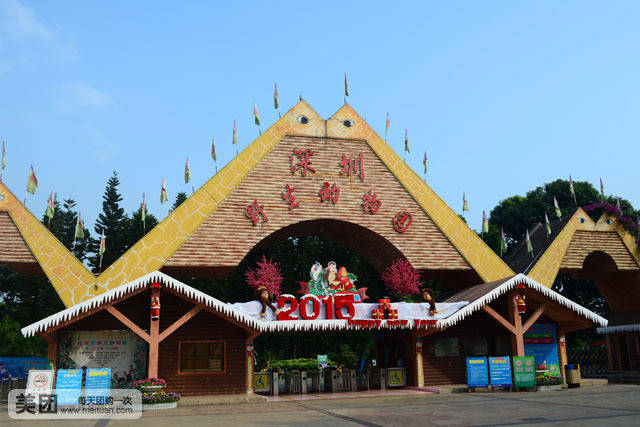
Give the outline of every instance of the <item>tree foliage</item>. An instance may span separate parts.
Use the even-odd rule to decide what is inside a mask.
[[[267,260],[264,254],[262,260],[257,262],[257,267],[255,270],[250,268],[246,271],[245,276],[248,285],[255,290],[262,286],[266,287],[271,295],[279,295],[283,278],[279,263],[275,262],[271,259]]]
[[[420,280],[421,273],[412,266],[408,260],[404,259],[397,259],[388,267],[386,271],[382,273],[382,279],[386,287],[394,294],[402,296],[409,296],[418,293],[420,288],[423,284]]]
[[[104,232],[106,239],[106,250],[103,256],[102,263],[102,270],[106,269],[128,249],[131,243],[131,238],[128,225],[129,219],[120,204],[123,199],[118,190],[120,182],[115,171],[109,179],[103,196],[102,211],[98,216],[94,229],[98,237],[90,242],[93,255],[90,259],[90,265],[95,274],[99,271],[100,259],[98,252],[100,241],[100,235]]]

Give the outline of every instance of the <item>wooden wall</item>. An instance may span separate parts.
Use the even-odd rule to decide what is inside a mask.
[[[456,326],[449,328],[439,333],[429,335],[423,338],[423,360],[424,382],[425,386],[448,384],[466,384],[466,357],[469,355],[463,344],[464,337],[482,336],[488,339],[489,356],[503,356],[507,354],[494,354],[493,349],[493,337],[500,336],[511,339],[509,333],[483,312],[477,312]],[[435,356],[435,340],[441,337],[454,337],[458,339],[459,355],[447,357]]]

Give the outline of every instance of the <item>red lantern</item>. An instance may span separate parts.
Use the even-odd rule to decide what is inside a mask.
[[[526,311],[525,295],[516,295],[516,300],[518,312],[520,315],[524,315]]]

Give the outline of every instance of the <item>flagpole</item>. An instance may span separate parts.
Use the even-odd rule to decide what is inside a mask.
[[[99,275],[101,272],[102,261],[103,259],[103,255],[100,255],[99,268]]]

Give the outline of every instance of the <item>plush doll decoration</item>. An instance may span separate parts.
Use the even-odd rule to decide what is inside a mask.
[[[516,302],[519,315],[523,315],[526,313],[526,309],[525,296],[520,294],[517,294],[515,298],[516,298]]]
[[[151,296],[151,300],[150,304],[151,314],[152,321],[156,321],[159,319],[160,305],[160,300],[159,296]],[[160,288],[160,287],[159,283],[153,283],[151,288]]]
[[[276,308],[271,301],[271,296],[266,286],[261,286],[256,289],[255,294],[256,299],[261,303],[262,309],[260,316],[261,318],[265,316],[267,305],[273,311],[273,315],[276,316],[279,312]]]
[[[432,316],[438,312],[436,308],[436,304],[432,296],[433,295],[433,291],[429,288],[423,288],[422,291],[422,295],[425,302],[429,303],[429,315]]]

